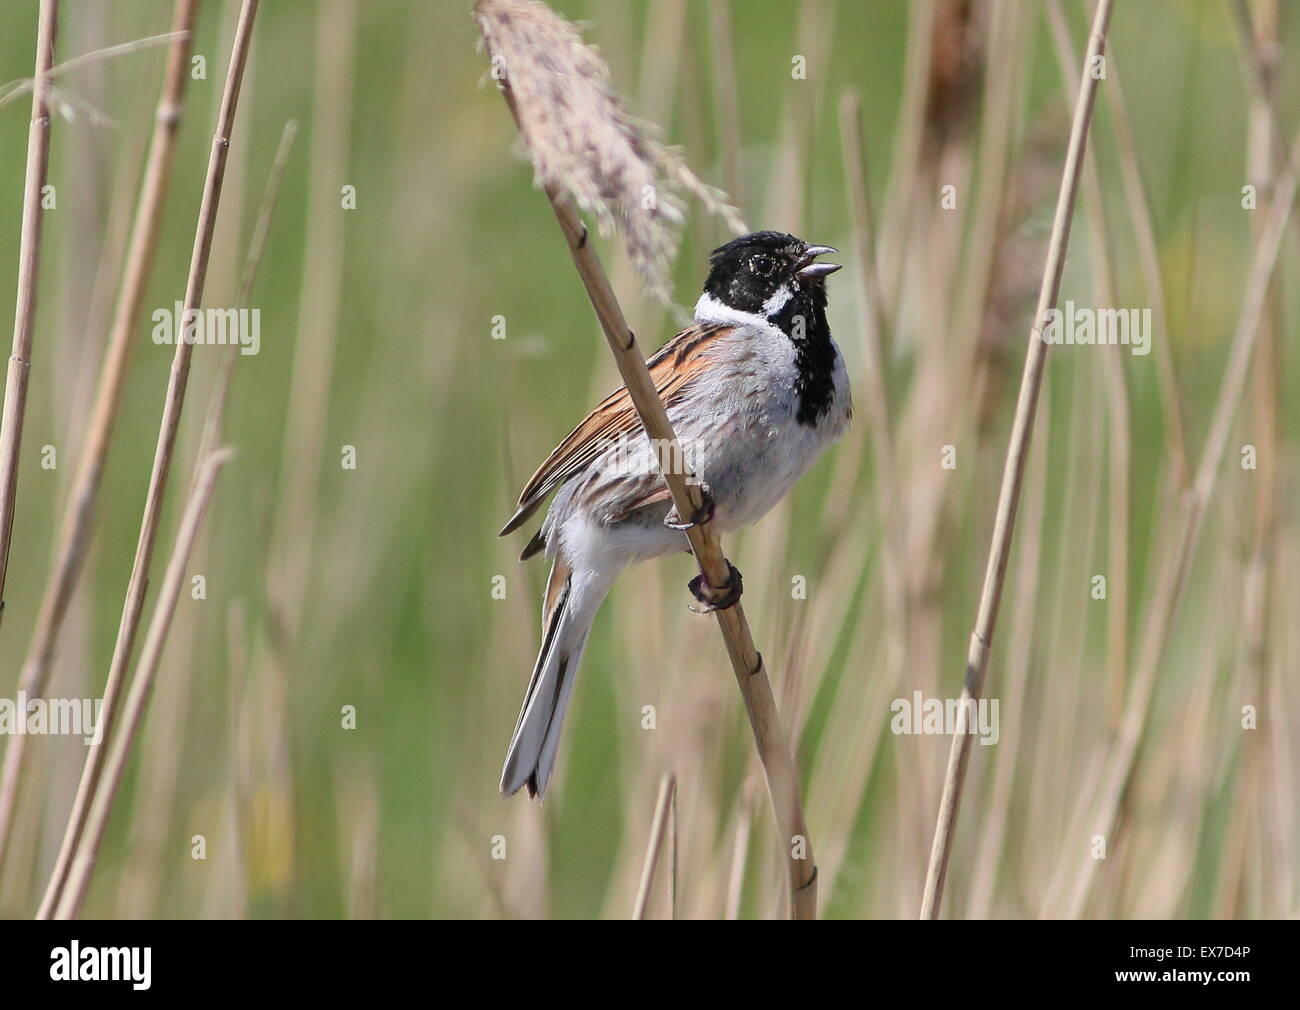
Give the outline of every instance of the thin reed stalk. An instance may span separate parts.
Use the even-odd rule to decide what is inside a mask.
[[[1259,57],[1249,5],[1243,0],[1233,0],[1230,6],[1245,59],[1247,83],[1251,90],[1251,99],[1259,106],[1274,141],[1271,151],[1278,171],[1288,169],[1293,172],[1297,171],[1295,155],[1284,145],[1285,135],[1277,105],[1270,72],[1263,60]],[[1300,223],[1293,222],[1294,227],[1300,228]]]
[[[19,459],[26,406],[37,305],[41,242],[44,222],[43,193],[48,173],[50,132],[50,71],[52,67],[57,23],[57,0],[40,0],[31,121],[29,128],[20,242],[14,328],[11,353],[7,370],[3,414],[0,424],[0,619],[3,615],[4,592],[15,512]]]
[[[787,867],[791,918],[810,919],[816,918],[816,869],[791,750],[785,736],[766,669],[755,644],[741,604],[714,612],[741,692],[767,782]],[[644,429],[653,443],[661,448],[661,464],[684,457],[634,335],[628,326],[584,226],[570,203],[554,188],[546,187],[547,195]],[[708,524],[687,530],[692,551],[707,582],[715,586],[725,585],[729,578],[728,564]],[[663,465],[664,477],[680,515],[695,515],[703,504],[697,482],[689,482],[680,468]]]
[[[1274,199],[1256,245],[1242,305],[1214,412],[1193,482],[1179,502],[1171,546],[1160,575],[1157,591],[1143,624],[1146,631],[1138,657],[1125,715],[1092,805],[1094,815],[1089,833],[1110,836],[1120,816],[1123,800],[1133,772],[1157,676],[1174,617],[1185,588],[1207,508],[1250,368],[1282,242],[1296,196],[1297,176],[1291,168],[1300,156],[1300,133],[1277,180]],[[1075,918],[1084,910],[1096,876],[1097,860],[1084,858],[1066,897],[1049,894],[1048,909],[1053,897],[1062,902],[1060,914]]]
[[[1047,443],[1049,432],[1041,433],[1039,450],[1030,457],[1024,520],[1022,524],[1022,547],[1017,563],[1019,568],[1012,605],[1007,684],[1004,700],[1007,711],[1023,712],[1035,639],[1042,631],[1034,616],[1039,596],[1048,463]],[[991,918],[1013,803],[1013,787],[1022,748],[1026,749],[1027,723],[1023,720],[1015,731],[1005,727],[999,740],[987,806],[974,861],[975,867],[964,918],[977,921]],[[1046,428],[1051,418],[1050,399],[1039,424]],[[1051,385],[1043,393],[1045,399],[1051,396]]]
[[[652,824],[649,843],[644,861],[632,917],[637,920],[645,919],[651,890],[664,847],[669,834],[670,815],[675,802],[676,786],[676,777],[668,772],[661,780]]]
[[[18,682],[18,689],[33,698],[44,694],[57,641],[89,547],[108,450],[115,427],[140,310],[153,266],[173,164],[185,86],[189,76],[190,37],[198,0],[177,0],[174,17],[174,29],[139,200],[127,250],[120,291],[111,326],[91,418],[65,510],[55,562],[41,602],[34,631]],[[10,738],[0,775],[0,871],[4,866],[23,771],[27,737],[19,734]]]
[[[921,908],[921,918],[937,919],[939,915],[969,758],[972,738],[967,726],[969,711],[982,692],[1006,572],[1016,515],[1048,349],[1041,330],[1048,312],[1056,305],[1098,82],[1092,70],[1103,51],[1113,0],[1099,0],[1084,65],[1042,284],[1029,340],[1021,386],[1008,447],[989,558],[977,618],[968,653],[964,688],[947,768]]]
[[[1279,522],[1284,484],[1280,465],[1285,363],[1283,303],[1279,283],[1275,277],[1266,311],[1266,330],[1259,344],[1254,367],[1256,416],[1260,431],[1261,486],[1256,500],[1253,527],[1255,543],[1247,569],[1242,605],[1248,685],[1261,699],[1268,697],[1271,682],[1279,679],[1275,672],[1279,620],[1273,616],[1282,567],[1277,564]],[[1247,743],[1247,760],[1243,765],[1243,827],[1254,822],[1249,810],[1253,808],[1260,824],[1254,858],[1242,861],[1242,876],[1253,875],[1263,914],[1279,918],[1288,912],[1294,863],[1288,852],[1291,821],[1276,802],[1279,783],[1284,791],[1289,783],[1284,760],[1269,760],[1270,743],[1282,738],[1278,731],[1284,720],[1274,718],[1266,735],[1252,733]],[[1276,97],[1281,68],[1280,30],[1282,13],[1280,0],[1271,0],[1261,5],[1257,24],[1246,21],[1240,42],[1255,71],[1261,87],[1252,99],[1247,172],[1266,199],[1272,200],[1277,155],[1284,139],[1277,126]]]
[[[151,477],[134,561],[104,692],[101,719],[104,727],[104,741],[89,750],[54,870],[37,917],[46,918],[57,908],[65,907],[61,897],[86,820],[112,737],[114,717],[143,610],[149,571],[160,523],[194,346],[179,333],[167,388]],[[198,310],[203,294],[232,130],[259,0],[243,1],[209,159],[180,324]]]
[[[163,836],[177,770],[171,757],[184,721],[175,718],[171,727],[154,726],[166,740],[155,748],[155,740],[148,741],[141,758],[142,766],[151,765],[164,784],[148,790],[138,786],[133,792],[133,827],[128,846],[129,855],[119,890],[119,916],[125,906],[129,918],[151,915],[160,881],[154,871],[165,850]],[[268,176],[243,263],[235,308],[247,309],[260,268],[285,169],[298,126],[294,119],[286,122]],[[233,368],[241,355],[239,343],[224,348],[194,458],[204,460],[225,440],[224,419]],[[229,882],[215,883],[216,895],[210,894],[210,900],[239,900],[236,890]],[[237,849],[238,786],[232,792],[230,834]],[[182,610],[175,636],[186,641],[186,613]],[[196,468],[188,493],[192,494],[203,474]],[[187,690],[189,679],[182,679],[169,686]],[[201,554],[194,559],[195,568],[203,571],[204,559]],[[238,712],[238,698],[232,698],[231,711]],[[169,722],[167,715],[155,716],[155,722]],[[238,655],[238,649],[232,648],[231,655]]]
[[[121,723],[110,744],[101,787],[96,791],[84,832],[71,865],[69,877],[53,917],[60,920],[75,919],[81,911],[110,814],[120,787],[126,763],[140,727],[187,570],[187,566],[221,466],[233,456],[231,449],[214,450],[200,463],[194,489],[183,515],[172,556],[166,570],[157,602],[142,648],[141,657],[125,703]]]
[[[798,776],[763,660],[756,647],[742,604],[714,612],[741,692],[769,790],[786,870],[789,915],[797,920],[816,918],[816,866],[801,799]],[[639,347],[578,212],[561,187],[561,180],[539,170],[539,181],[548,198],[646,435],[658,449],[660,468],[679,515],[696,515],[703,503],[700,488],[681,467],[667,464],[684,456]],[[686,535],[704,577],[711,586],[727,585],[729,565],[709,524],[691,526]],[[501,91],[525,143],[534,138],[516,100],[511,78],[529,71],[504,59],[500,63],[510,76],[501,75]],[[498,57],[496,49],[501,3],[480,3],[477,10],[490,55]],[[535,3],[519,8],[541,18],[546,9]],[[625,125],[615,117],[604,122],[617,130]],[[580,165],[574,170],[583,177],[593,167]],[[631,218],[623,227],[639,228],[639,222]],[[531,90],[542,81],[523,79]],[[530,148],[536,166],[540,152]],[[600,114],[616,108],[610,101]],[[625,239],[633,239],[636,233],[625,231]]]
[[[738,919],[743,896],[743,887],[750,848],[754,804],[748,788],[742,787],[738,808],[736,828],[727,880],[724,914],[724,918],[729,921]]]
[[[53,66],[41,79],[48,82],[71,71],[105,60],[173,42],[178,38],[176,31],[143,38],[83,53]],[[35,87],[35,79],[20,79],[0,87],[0,109]],[[51,87],[51,96],[58,101],[59,97]]]

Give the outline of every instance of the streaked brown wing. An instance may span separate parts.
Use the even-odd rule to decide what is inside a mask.
[[[551,492],[588,466],[617,440],[640,429],[640,422],[625,387],[621,387],[601,402],[555,449],[528,481],[520,495],[517,511],[499,534],[503,536],[513,532],[531,516]],[[710,350],[719,338],[734,330],[731,326],[712,324],[692,326],[680,332],[651,357],[648,364],[654,384],[666,406],[671,406],[683,396],[691,381],[711,359]],[[526,558],[543,545],[534,539],[525,550]]]

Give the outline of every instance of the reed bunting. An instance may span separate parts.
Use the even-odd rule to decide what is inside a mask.
[[[825,278],[841,266],[815,260],[834,248],[811,245],[788,234],[765,230],[736,239],[712,252],[710,273],[694,311],[694,322],[656,352],[647,364],[682,447],[686,472],[699,479],[706,504],[701,513],[681,522],[625,387],[605,398],[557,447],[527,482],[503,536],[522,526],[552,492],[558,491],[540,528],[519,556],[523,561],[544,550],[553,562],[543,604],[542,643],[505,761],[499,789],[508,796],[525,786],[531,798],[543,796],[554,768],[562,723],[594,616],[619,573],[635,562],[690,548],[684,531],[694,522],[709,522],[725,533],[760,519],[786,494],[829,444],[842,434],[851,416],[851,396],[844,364],[827,324]],[[732,567],[727,586],[709,587],[697,576],[690,588],[710,608],[733,606],[740,596],[740,574]]]

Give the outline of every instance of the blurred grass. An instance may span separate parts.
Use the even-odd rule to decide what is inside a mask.
[[[284,121],[302,121],[253,302],[262,311],[262,352],[237,363],[227,425],[238,455],[222,474],[200,548],[208,599],[183,599],[140,752],[102,854],[88,914],[481,916],[629,914],[661,772],[679,775],[682,914],[720,915],[740,811],[753,816],[742,915],[773,915],[779,890],[767,809],[737,699],[711,627],[684,611],[685,556],[632,571],[618,585],[592,633],[552,796],[541,809],[496,796],[497,770],[536,646],[541,567],[515,564],[520,543],[495,539],[523,478],[613,379],[595,322],[479,53],[467,6],[382,1],[359,4],[347,174],[324,188],[357,187],[357,210],[308,205],[317,8],[303,3],[263,5],[205,303],[230,305],[258,200]],[[746,574],[747,602],[786,717],[795,719],[817,852],[841,847],[844,862],[822,902],[832,916],[914,915],[948,740],[882,735],[875,764],[847,756],[896,695],[956,693],[981,576],[1025,329],[1007,332],[1003,384],[988,429],[918,430],[911,398],[930,351],[972,336],[928,329],[926,304],[954,294],[922,269],[928,236],[889,234],[880,253],[905,276],[887,377],[906,475],[937,467],[941,444],[959,445],[959,469],[946,479],[930,640],[907,643],[897,690],[881,688],[886,649],[874,476],[861,406],[854,433],[801,483],[784,507],[727,546]],[[1106,606],[1087,600],[1089,578],[1106,564],[1104,393],[1097,350],[1055,350],[1036,454],[1044,453],[1042,550],[1024,712],[1002,711],[1002,743],[976,751],[953,863],[950,913],[964,909],[995,761],[1019,737],[993,915],[1038,915],[1048,879],[1081,841],[1066,823],[1106,745]],[[1234,463],[1255,418],[1248,396],[1161,674],[1120,847],[1113,849],[1090,914],[1174,916],[1294,912],[1296,893],[1232,850],[1228,816],[1240,791],[1238,708],[1255,696],[1241,684],[1240,582],[1250,546],[1251,477]],[[1251,221],[1240,209],[1249,116],[1237,45],[1222,3],[1162,1],[1117,6],[1109,49],[1122,70],[1159,243],[1176,367],[1193,456],[1205,436],[1250,259]],[[114,120],[56,122],[37,334],[0,662],[0,695],[10,695],[38,604],[105,334],[88,323],[88,285],[136,197],[138,164],[165,57],[160,48],[101,63],[62,82]],[[803,5],[769,0],[731,5],[749,223],[852,249],[835,110],[845,87],[861,91],[872,200],[888,216],[887,172],[899,135],[910,13],[904,3],[812,4],[828,55],[800,82],[789,75]],[[292,365],[297,331],[309,218],[342,213],[346,252],[340,289],[309,292],[339,304],[337,355],[324,412],[301,633],[277,644],[266,582]],[[652,112],[704,180],[722,183],[706,3],[557,2],[601,48],[634,112]],[[90,561],[57,657],[52,694],[97,693],[113,647],[171,354],[141,328]],[[208,77],[190,82],[175,177],[146,313],[181,298],[211,128],[237,4],[204,2],[195,43]],[[1123,356],[1132,413],[1131,639],[1139,640],[1167,510],[1167,451],[1151,357]],[[84,751],[72,740],[37,740],[23,846],[0,882],[0,914],[29,915],[46,877]],[[1011,168],[1037,124],[1061,123],[1060,75],[1038,5],[1023,5]],[[1297,529],[1290,509],[1279,532],[1271,646],[1278,704],[1261,704],[1261,726],[1295,725]],[[170,4],[66,0],[56,58],[167,30]],[[1122,195],[1108,110],[1100,104],[1094,133],[1124,306],[1147,305]],[[0,233],[17,236],[27,119],[22,101],[0,110]],[[802,212],[768,220],[763,208],[791,206],[778,174],[786,103],[806,100],[816,94],[800,149]],[[645,303],[615,242],[600,246],[645,346],[669,337],[674,323]],[[718,227],[692,219],[674,275],[677,303],[693,304]],[[197,348],[178,473],[189,474],[218,349]],[[0,79],[30,74],[35,3],[7,9]],[[845,272],[832,283],[832,323],[853,373],[861,375],[860,310]],[[1062,296],[1088,305],[1093,292],[1086,228],[1076,226]],[[863,467],[847,488],[843,528],[821,522],[833,475],[855,451]],[[1283,410],[1282,502],[1295,500],[1296,415]],[[1012,619],[1008,609],[993,652],[989,692],[1004,698]],[[1294,231],[1279,269],[1286,321],[1296,319]],[[1298,67],[1282,62],[1281,120],[1295,122]],[[135,908],[125,866],[143,857],[153,899]],[[1252,846],[1296,837],[1290,823],[1249,822]],[[1282,404],[1297,394],[1292,323],[1287,323]],[[1300,760],[1288,731],[1270,751],[1274,777]],[[843,821],[827,822],[831,793],[853,784]],[[0,243],[0,278],[16,276],[17,241]],[[679,40],[669,51],[642,46],[655,25]],[[945,375],[944,400],[964,401],[963,376]],[[1066,4],[1076,42],[1084,37],[1084,10]],[[170,543],[181,497],[173,489],[163,543]],[[657,706],[659,730],[640,730],[642,705]],[[191,835],[207,836],[208,860],[190,860]],[[1295,10],[1283,4],[1282,39],[1295,39]],[[342,445],[357,446],[358,470],[339,468]],[[39,468],[44,444],[59,448],[58,470]],[[487,856],[495,834],[507,836],[507,861]],[[789,598],[794,574],[808,578],[808,600]],[[1241,902],[1225,897],[1238,875],[1252,884]],[[357,706],[357,729],[340,729],[341,706]],[[1022,577],[1019,531],[1008,601]],[[164,796],[138,792],[162,770]],[[853,765],[813,771],[827,753]],[[507,599],[491,597],[495,575],[506,576]],[[499,314],[509,337],[489,337]]]

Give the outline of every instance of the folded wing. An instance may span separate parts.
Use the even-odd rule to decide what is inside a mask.
[[[621,387],[606,398],[563,440],[534,473],[521,492],[516,513],[498,534],[504,537],[526,522],[551,493],[592,464],[620,438],[641,430],[641,423],[625,387]],[[684,396],[691,383],[708,364],[719,339],[735,329],[729,325],[695,325],[680,332],[651,357],[647,366],[661,398],[669,408]],[[520,558],[529,558],[544,546],[539,534],[532,539]]]

